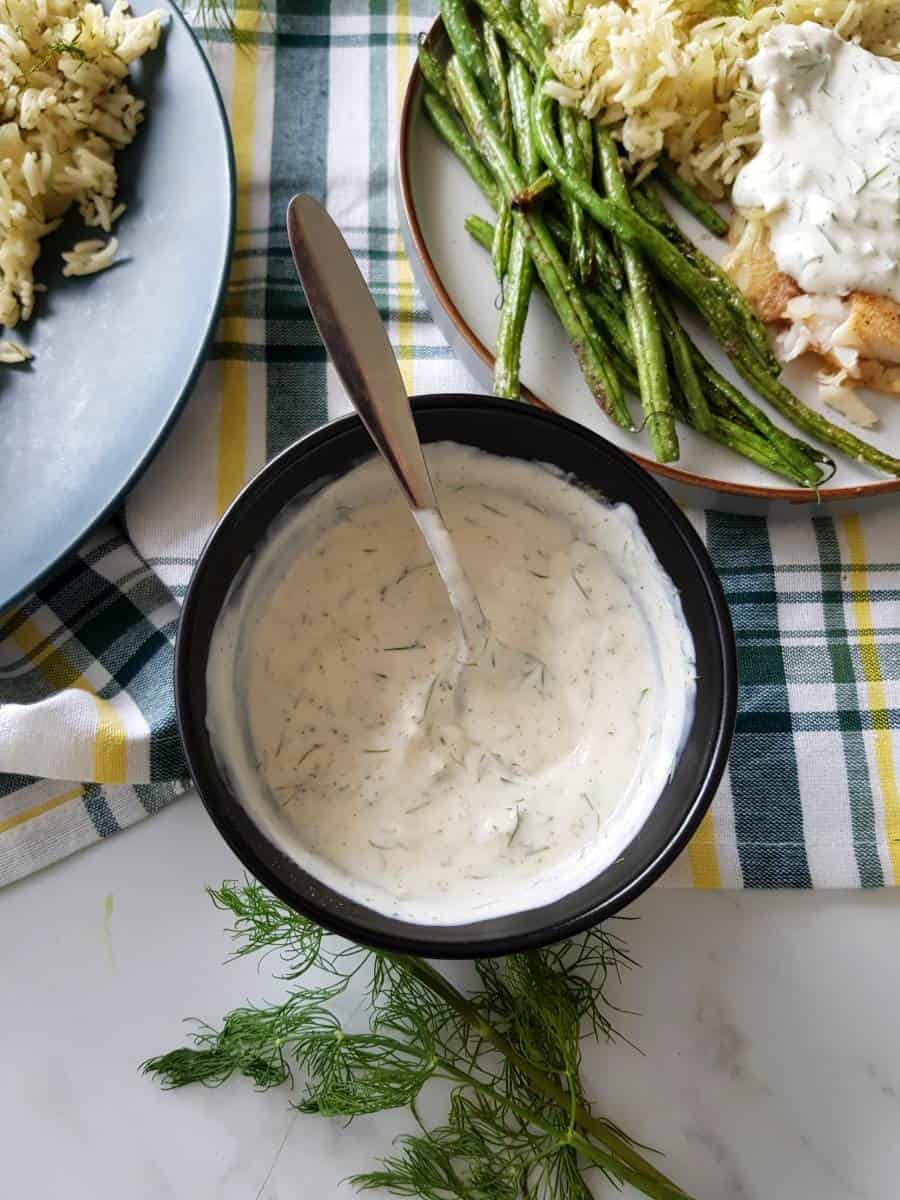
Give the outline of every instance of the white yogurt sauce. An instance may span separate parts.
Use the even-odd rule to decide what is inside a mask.
[[[253,816],[271,839],[315,877],[347,897],[408,921],[451,925],[535,907],[578,888],[619,857],[651,811],[673,767],[694,707],[693,645],[676,592],[627,506],[610,507],[550,469],[446,443],[427,447],[428,462],[449,530],[497,639],[537,656],[539,669],[492,687],[489,659],[467,674],[460,698],[451,689],[459,646],[455,617],[425,546],[394,481],[380,459],[359,466],[283,517],[235,585],[214,633],[208,672],[208,721],[215,753]]]
[[[760,112],[761,149],[736,178],[731,199],[740,209],[762,209],[769,225],[771,245],[777,265],[807,292],[840,295],[859,290],[900,297],[900,63],[876,56],[811,21],[798,25],[780,25],[766,34],[748,67],[754,84],[761,92]]]

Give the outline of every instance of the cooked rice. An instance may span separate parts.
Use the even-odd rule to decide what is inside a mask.
[[[145,106],[128,89],[128,64],[156,46],[164,14],[162,9],[133,18],[124,0],[116,0],[107,16],[100,4],[71,0],[0,0],[0,169],[0,323],[11,327],[32,314],[36,289],[32,276],[41,238],[56,228],[70,205],[77,204],[85,223],[109,233],[126,206],[115,203],[117,182],[114,154],[133,140]],[[79,244],[64,254],[66,274],[87,274],[111,265],[117,246],[116,238]]]
[[[31,353],[28,349],[16,342],[10,339],[0,340],[0,363],[5,364],[15,364],[27,361],[33,357]]]
[[[72,250],[63,252],[62,257],[65,263],[63,270],[63,276],[81,276],[93,274],[105,269],[112,264],[118,247],[118,239],[112,236],[107,242],[97,239],[86,240],[75,244]]]
[[[814,20],[874,53],[900,59],[900,5],[882,0],[787,0],[757,8],[752,0],[729,5],[701,0],[629,0],[592,3],[588,0],[539,0],[542,17],[553,35],[548,57],[560,83],[549,88],[562,103],[579,106],[585,114],[613,125],[633,167],[647,169],[664,148],[689,181],[701,184],[712,196],[726,196],[738,172],[759,148],[758,98],[745,67],[762,35],[777,24]]]

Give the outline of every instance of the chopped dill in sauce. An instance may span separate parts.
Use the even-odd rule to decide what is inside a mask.
[[[436,570],[426,570],[421,536],[380,462],[359,466],[287,516],[248,572],[215,633],[208,685],[210,723],[217,753],[275,842],[309,872],[348,897],[408,920],[447,924],[542,904],[581,885],[620,855],[666,785],[693,702],[693,650],[676,595],[628,508],[607,506],[566,479],[540,466],[444,444],[427,448],[430,469],[459,553],[499,639],[536,656],[528,671],[507,680],[508,663],[494,647],[466,665],[465,685],[456,691],[452,679],[462,660],[451,610]]]
[[[761,212],[769,229],[771,248],[779,268],[809,293],[841,296],[857,290],[887,295],[900,302],[900,63],[879,57],[811,21],[776,26],[761,39],[759,50],[747,67],[760,94],[760,150],[738,174],[731,196],[737,207]]]

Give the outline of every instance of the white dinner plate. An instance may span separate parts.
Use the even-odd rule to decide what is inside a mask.
[[[485,389],[489,390],[498,317],[498,290],[487,253],[464,230],[464,217],[472,212],[493,220],[491,208],[460,163],[433,129],[421,105],[422,77],[416,65],[409,80],[401,121],[399,183],[406,245],[417,282],[434,319],[461,360]],[[629,434],[607,418],[589,392],[561,326],[542,295],[533,296],[523,340],[521,378],[530,398],[586,425],[631,454],[687,502],[738,510],[804,509],[815,503],[892,504],[900,497],[900,481],[881,474],[823,445],[838,465],[834,478],[816,494],[794,487],[680,424],[681,457],[677,463],[664,466],[652,460],[646,433]],[[900,398],[866,391],[865,397],[881,418],[875,430],[858,430],[830,410],[827,417],[895,455],[900,454]],[[805,403],[820,409],[812,361],[790,363],[783,379]],[[689,313],[685,321],[703,351],[732,382],[739,382],[721,350]],[[688,235],[712,257],[721,257],[725,243],[709,234],[681,209],[674,210]],[[428,33],[428,43],[441,58],[447,51],[440,18]],[[790,425],[755,394],[749,393],[784,428]],[[631,410],[640,411],[635,397]]]

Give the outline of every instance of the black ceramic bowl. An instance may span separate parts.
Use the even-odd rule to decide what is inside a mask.
[[[592,925],[629,903],[657,878],[685,846],[709,806],[727,760],[736,708],[736,670],[732,626],[718,580],[701,540],[664,490],[619,449],[566,418],[522,404],[483,397],[444,395],[414,400],[416,423],[423,442],[453,440],[496,454],[551,463],[615,501],[631,505],[664,568],[678,589],[696,650],[698,688],[692,725],[673,775],[647,820],[620,859],[584,887],[542,907],[458,926],[417,925],[382,915],[324,886],[276,848],[257,827],[215,762],[207,727],[206,669],[212,633],[231,584],[280,511],[312,485],[340,475],[374,452],[368,435],[356,416],[343,418],[308,435],[268,464],[232,503],[205,546],[186,594],[176,646],[176,691],[179,722],[191,773],[210,815],[229,845],[254,875],[293,908],[326,927],[356,941],[397,951],[443,958],[467,958],[510,953],[560,940]]]

